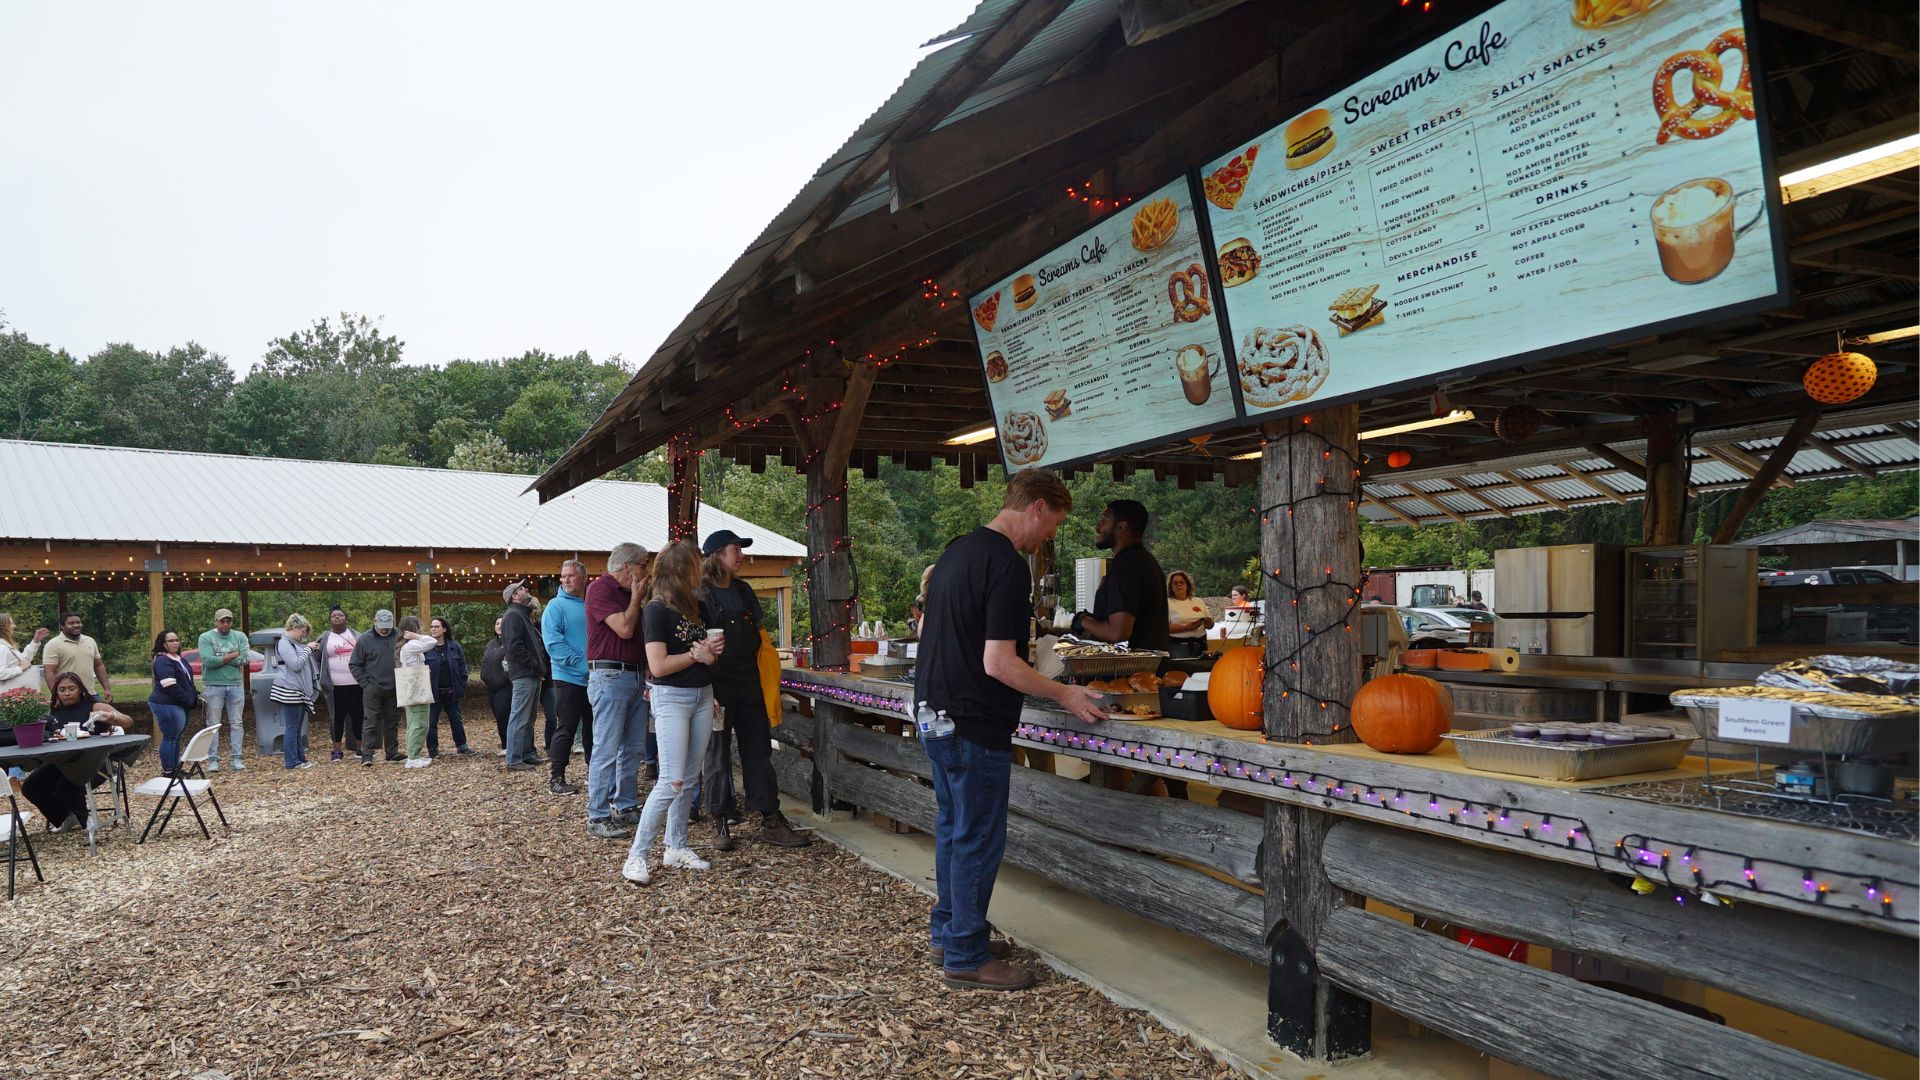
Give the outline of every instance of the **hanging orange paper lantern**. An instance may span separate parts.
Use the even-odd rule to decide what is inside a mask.
[[[1410,464],[1412,459],[1411,453],[1405,450],[1394,450],[1387,455],[1387,462],[1390,468],[1402,468]]]
[[[1525,442],[1538,433],[1545,416],[1538,410],[1525,403],[1504,408],[1495,421],[1495,434],[1505,441],[1513,443]]]
[[[1877,378],[1877,367],[1872,359],[1863,354],[1850,352],[1836,352],[1824,356],[1812,364],[1803,376],[1803,386],[1808,395],[1817,401],[1827,404],[1842,404],[1859,398],[1873,387]]]

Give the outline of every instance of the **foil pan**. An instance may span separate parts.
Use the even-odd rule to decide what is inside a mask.
[[[1826,693],[1861,693],[1904,697],[1910,705],[1916,702],[1915,691],[1920,688],[1920,665],[1874,656],[1818,655],[1782,663],[1755,679],[1758,686]]]
[[[1897,698],[1837,692],[1799,691],[1775,687],[1736,688],[1680,691],[1670,694],[1670,702],[1685,709],[1702,738],[1713,741],[1842,755],[1900,752],[1920,746],[1920,709]],[[1719,732],[1720,701],[1730,699],[1788,700],[1793,706],[1786,743],[1724,737]]]
[[[1686,756],[1693,740],[1687,737],[1608,747],[1576,743],[1558,744],[1512,739],[1509,727],[1481,731],[1452,733],[1443,737],[1451,741],[1464,764],[1476,770],[1563,781],[1587,780],[1636,773],[1662,771],[1676,768]]]

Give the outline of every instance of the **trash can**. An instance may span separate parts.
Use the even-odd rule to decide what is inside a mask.
[[[251,675],[251,695],[255,721],[254,725],[257,751],[263,754],[282,754],[284,728],[280,706],[271,699],[271,686],[274,675],[279,665],[277,645],[284,632],[281,628],[251,632],[249,638],[250,646],[264,655],[262,671]]]

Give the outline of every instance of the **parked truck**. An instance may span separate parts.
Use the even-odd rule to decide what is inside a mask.
[[[1364,596],[1367,601],[1405,608],[1436,608],[1468,606],[1473,592],[1481,593],[1480,603],[1491,609],[1495,601],[1493,568],[1473,570],[1459,569],[1445,565],[1369,568]]]

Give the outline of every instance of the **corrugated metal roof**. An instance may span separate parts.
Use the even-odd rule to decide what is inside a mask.
[[[0,499],[0,539],[30,540],[237,544],[395,549],[605,551],[620,542],[636,542],[656,550],[667,543],[667,493],[660,485],[595,480],[544,506],[527,490],[529,476],[365,464],[249,457],[0,439],[0,476],[49,479],[32,487],[37,497]],[[700,531],[728,528],[753,539],[755,556],[804,557],[805,545],[703,503],[699,516]],[[86,493],[84,498],[52,497],[57,488]]]

